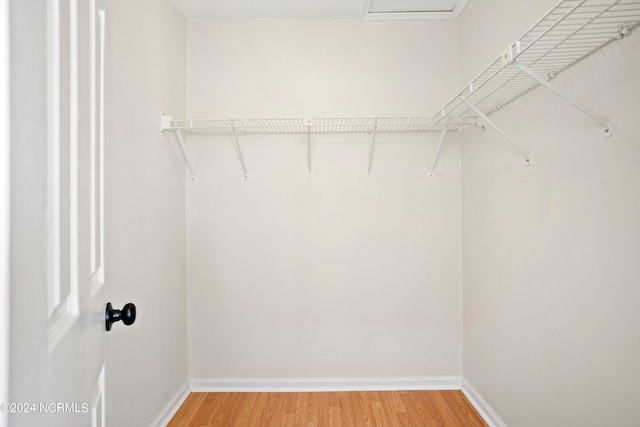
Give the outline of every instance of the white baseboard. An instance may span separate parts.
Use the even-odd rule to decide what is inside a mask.
[[[462,378],[462,385],[461,390],[463,393],[481,416],[490,427],[508,427],[500,418],[497,414],[485,400],[481,396],[466,378]]]
[[[162,409],[159,414],[154,420],[151,424],[151,427],[165,427],[170,422],[172,418],[184,402],[190,393],[189,383],[186,383],[181,386]]]
[[[450,376],[452,377],[375,377],[353,378],[300,378],[234,379],[215,378],[207,379],[195,379],[190,382],[190,389],[195,392],[321,392],[344,391],[376,391],[399,390],[460,390],[462,382],[460,377]]]

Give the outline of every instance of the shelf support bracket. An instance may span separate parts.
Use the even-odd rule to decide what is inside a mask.
[[[192,179],[195,179],[194,168],[191,160],[187,152],[186,147],[184,140],[183,131],[178,129],[176,132],[176,136],[184,158],[186,164]]]
[[[309,125],[307,128],[307,154],[308,166],[308,170],[309,176],[311,173],[311,128]]]
[[[523,72],[561,98],[596,121],[604,127],[603,135],[606,137],[612,136],[612,132],[610,124],[608,120],[594,112],[568,96],[548,81],[529,68],[517,61],[512,61],[511,64]]]
[[[374,123],[374,127],[372,133],[372,137],[369,156],[368,173],[369,176],[371,173],[373,157],[375,142],[377,130],[378,119],[376,118]]]
[[[180,129],[174,129],[171,124],[172,120],[172,116],[161,113],[161,132],[169,131],[174,130],[177,140],[179,146],[186,165],[193,181],[195,177],[193,164],[190,158],[186,149],[186,144],[185,144],[183,131]]]
[[[434,172],[437,161],[439,157],[440,150],[447,133],[449,121],[448,117],[443,127],[437,147],[434,159],[433,160],[429,175],[432,177],[434,176]]]
[[[240,162],[244,173],[244,177],[247,178],[247,171],[243,157],[236,130],[235,124],[233,119],[231,119],[232,132],[232,136],[234,141],[234,146]]]
[[[488,124],[493,128],[505,139],[524,156],[528,165],[530,165],[530,158],[529,154],[520,147],[514,140],[492,121],[480,110],[471,102],[467,99],[463,99],[467,106],[470,108]]]

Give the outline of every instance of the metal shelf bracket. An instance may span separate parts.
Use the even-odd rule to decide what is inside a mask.
[[[310,176],[311,174],[311,128],[313,125],[313,119],[304,119],[304,123],[307,129],[307,160],[308,172]]]
[[[371,173],[373,157],[375,142],[377,130],[378,118],[376,118],[374,122],[374,125],[372,133],[372,138],[371,142],[369,158],[368,171],[368,175],[372,174]]]
[[[240,162],[244,173],[244,177],[247,178],[247,171],[242,153],[238,138],[234,120],[232,119],[229,121],[231,122],[232,130],[232,135],[234,142],[234,146]]]
[[[178,144],[180,148],[186,165],[190,174],[192,180],[194,180],[195,176],[193,164],[187,151],[186,146],[184,139],[183,131],[179,129],[176,129],[175,132]],[[163,133],[166,131],[172,130],[171,124],[172,120],[172,116],[166,115],[163,113],[161,116],[161,130]]]
[[[433,160],[429,175],[431,177],[433,177],[436,164],[439,156],[440,150],[447,133],[448,128],[449,118],[447,118],[443,127],[437,147],[434,159]]]
[[[539,75],[529,68],[519,62],[514,60],[511,64],[549,90],[567,102],[593,119],[604,127],[603,134],[604,137],[609,137],[612,135],[612,131],[609,120],[599,115],[583,105],[571,98],[544,78]]]
[[[311,127],[307,127],[307,152],[308,170],[309,176],[311,173]]]
[[[184,140],[183,133],[180,129],[176,131],[176,136],[178,140],[179,145],[183,154],[184,159],[192,179],[193,181],[195,178],[195,176],[193,164],[188,154]]]
[[[520,147],[514,140],[492,121],[480,110],[471,102],[467,99],[463,99],[467,106],[473,110],[488,124],[493,128],[505,139],[521,153],[526,159],[527,165],[530,165],[531,162],[529,154]]]

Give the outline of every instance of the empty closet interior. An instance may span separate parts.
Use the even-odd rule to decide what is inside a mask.
[[[530,426],[638,425],[640,411],[635,403],[640,393],[640,309],[640,224],[640,31],[640,0],[599,0],[529,1],[471,0],[456,20],[387,20],[189,21],[174,25],[175,14],[164,13],[161,24],[183,34],[152,45],[169,67],[147,85],[171,93],[148,104],[144,119],[156,131],[152,157],[123,146],[137,177],[165,176],[154,190],[163,203],[149,208],[169,223],[182,220],[185,229],[170,232],[172,243],[184,260],[176,275],[184,274],[186,284],[173,300],[184,303],[186,351],[171,350],[165,363],[185,359],[189,390],[240,390],[422,388],[462,388],[491,425]],[[125,47],[113,67],[128,62]],[[123,170],[118,186],[133,185]],[[121,91],[119,103],[134,102]],[[109,117],[126,117],[114,109]]]

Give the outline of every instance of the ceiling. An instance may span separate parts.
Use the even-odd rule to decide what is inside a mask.
[[[188,21],[253,20],[310,19],[350,19],[383,20],[431,19],[456,19],[470,0],[173,0]]]

